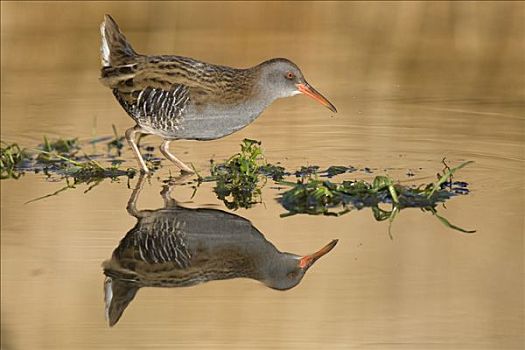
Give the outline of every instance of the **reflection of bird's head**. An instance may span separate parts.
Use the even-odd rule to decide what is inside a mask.
[[[266,273],[262,282],[269,287],[278,290],[286,290],[294,287],[299,284],[307,270],[320,258],[332,250],[339,240],[332,240],[331,242],[316,252],[302,257],[294,254],[286,253],[282,253],[276,258],[271,260],[267,268]]]

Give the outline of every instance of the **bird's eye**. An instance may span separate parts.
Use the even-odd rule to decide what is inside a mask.
[[[291,279],[293,279],[297,277],[297,274],[300,272],[297,270],[295,270],[287,274],[287,277]]]
[[[289,72],[286,74],[286,78],[289,80],[291,80],[295,78],[295,75],[291,72]]]

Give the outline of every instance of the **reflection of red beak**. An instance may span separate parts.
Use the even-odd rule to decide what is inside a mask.
[[[311,86],[307,83],[305,81],[304,85],[303,83],[296,84],[297,89],[302,93],[316,100],[331,110],[332,112],[337,113],[335,106],[331,103],[322,95]]]
[[[329,252],[334,248],[338,241],[339,240],[335,239],[328,244],[313,254],[302,257],[299,261],[299,266],[300,268],[305,270],[311,266],[315,261]]]

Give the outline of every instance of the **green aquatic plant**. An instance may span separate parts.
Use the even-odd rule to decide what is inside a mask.
[[[5,179],[12,178],[17,179],[21,176],[23,172],[17,168],[23,161],[31,158],[29,154],[22,148],[16,143],[8,144],[2,141],[0,144],[0,178]]]
[[[328,180],[323,180],[314,174],[301,178],[297,183],[281,181],[280,184],[292,187],[281,195],[280,202],[291,214],[303,213],[316,215],[320,214],[327,215],[339,215],[342,213],[346,213],[348,204],[352,203],[357,207],[370,206],[385,201],[389,201],[399,205],[398,192],[402,190],[399,186],[394,185],[394,180],[385,176],[378,176],[370,183],[363,180],[355,181],[344,181],[341,183],[335,183]],[[332,211],[339,206],[343,206],[343,211]]]
[[[119,162],[114,163],[109,167],[104,167],[97,161],[85,155],[86,160],[84,161],[75,160],[64,156],[55,154],[54,156],[65,162],[65,164],[58,173],[65,176],[74,178],[77,181],[84,182],[107,178],[115,178],[121,176],[133,177],[136,172],[134,169],[121,170],[118,166]],[[39,152],[46,154],[51,152],[41,151]]]
[[[42,146],[42,150],[49,152],[56,152],[61,155],[68,154],[73,154],[80,149],[78,138],[66,139],[59,138],[53,141],[49,141],[45,135],[44,137],[44,143]]]
[[[257,203],[261,202],[261,192],[264,177],[260,173],[260,168],[266,163],[260,146],[262,142],[248,139],[244,139],[241,145],[241,151],[232,156],[225,162],[221,164],[216,164],[211,160],[211,177],[203,180],[216,182],[214,190],[217,196],[229,209],[248,208]]]
[[[36,159],[36,161],[44,164],[55,163],[63,161],[62,157],[72,158],[81,148],[79,143],[78,138],[66,139],[59,138],[55,140],[51,141],[44,135],[44,143],[39,146],[37,150],[39,153]]]
[[[290,173],[283,167],[279,165],[267,163],[265,164],[260,166],[258,170],[258,172],[262,175],[275,181],[279,181],[283,180],[284,177],[290,175]]]
[[[388,176],[376,176],[371,183],[364,180],[348,181],[337,183],[326,180],[319,179],[318,175],[314,173],[304,176],[297,182],[280,181],[280,184],[292,187],[280,195],[279,202],[288,212],[281,216],[287,216],[299,214],[338,216],[349,212],[354,209],[361,209],[367,207],[372,208],[375,219],[379,221],[390,220],[389,229],[396,216],[404,208],[420,208],[431,213],[449,228],[468,233],[476,232],[457,227],[441,216],[436,213],[436,205],[445,201],[459,193],[468,193],[465,183],[450,181],[452,175],[457,171],[472,162],[465,162],[456,167],[451,169],[447,166],[436,182],[415,187],[401,185]],[[388,211],[378,208],[381,203],[390,204],[392,209]]]
[[[196,190],[201,182],[215,182],[214,191],[219,199],[230,209],[249,208],[262,201],[261,194],[262,189],[270,177],[275,181],[280,181],[286,176],[290,175],[285,168],[279,165],[268,163],[263,154],[260,141],[248,139],[244,139],[241,144],[241,151],[235,154],[226,161],[222,163],[217,163],[211,159],[210,164],[210,176],[206,177],[202,177],[197,173],[197,183]]]

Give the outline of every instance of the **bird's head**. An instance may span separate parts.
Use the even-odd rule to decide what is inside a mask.
[[[268,274],[263,281],[268,287],[279,290],[287,290],[292,288],[299,284],[308,269],[320,258],[328,253],[334,248],[338,241],[339,240],[335,239],[315,253],[303,256],[287,253],[281,253],[282,255],[280,259],[273,259],[271,265],[268,270]]]
[[[265,93],[275,99],[285,97],[287,97],[302,93],[312,98],[328,108],[333,112],[337,112],[335,106],[309,84],[304,77],[301,71],[296,64],[285,58],[276,58],[261,63],[258,67],[260,70],[260,80]]]

